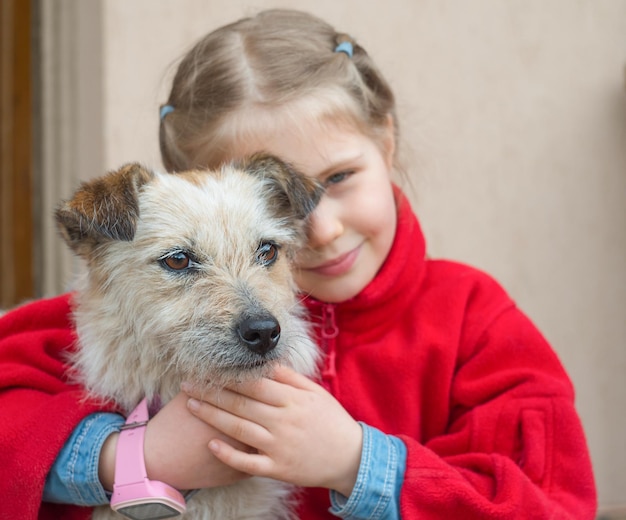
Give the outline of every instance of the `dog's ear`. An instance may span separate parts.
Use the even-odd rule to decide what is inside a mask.
[[[245,160],[241,166],[244,170],[251,174],[271,181],[271,200],[277,203],[279,208],[292,214],[297,218],[304,220],[316,207],[324,191],[323,187],[318,181],[299,172],[290,164],[266,153],[258,153]]]
[[[63,203],[56,209],[55,216],[58,227],[64,239],[72,250],[80,255],[86,255],[96,246],[106,241],[115,240],[131,241],[134,237],[139,210],[138,197],[140,188],[152,178],[153,174],[139,164],[131,163],[102,177],[82,184],[74,194],[72,199]]]

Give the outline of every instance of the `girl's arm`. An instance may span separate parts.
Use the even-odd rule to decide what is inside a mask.
[[[102,405],[85,399],[83,390],[67,381],[67,366],[64,360],[75,341],[68,294],[51,299],[39,300],[13,310],[0,318],[0,423],[0,496],[13,498],[0,501],[0,518],[79,518],[64,509],[55,506],[54,511],[41,506],[45,480],[58,454],[76,426],[88,415],[103,410]]]
[[[406,447],[400,439],[394,436],[386,435],[380,431],[362,423],[363,433],[363,443],[359,468],[356,483],[349,497],[344,496],[335,491],[330,491],[331,511],[335,516],[347,519],[387,519],[400,518],[400,496],[406,465]]]
[[[227,485],[247,477],[218,461],[206,448],[207,443],[217,436],[228,442],[234,443],[190,414],[186,406],[187,394],[181,394],[160,411],[149,423],[144,448],[148,477],[154,480],[161,480],[181,490]],[[125,418],[118,414],[100,413],[88,416],[76,428],[60,452],[46,480],[43,497],[43,501],[88,506],[108,505],[113,486],[117,436]]]
[[[99,465],[100,453],[105,442],[110,435],[119,431],[124,422],[124,418],[120,415],[109,413],[99,413],[90,415],[81,421],[61,450],[46,479],[43,494],[43,501],[56,503],[88,506],[107,505],[110,499],[100,481],[99,474]]]
[[[401,500],[402,510],[407,516],[416,510],[423,519],[448,518],[480,519],[519,518],[590,520],[596,517],[596,497],[593,472],[583,429],[574,404],[574,391],[569,379],[556,355],[542,335],[526,316],[515,307],[510,307],[485,326],[476,328],[476,336],[462,342],[450,395],[450,420],[445,432],[422,443],[409,436],[401,436],[407,447],[407,466]]]

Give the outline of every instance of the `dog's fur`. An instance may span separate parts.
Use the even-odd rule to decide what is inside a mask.
[[[113,400],[129,413],[144,396],[165,403],[178,393],[182,380],[221,386],[230,382],[270,375],[276,363],[290,365],[303,374],[313,375],[317,361],[317,349],[309,336],[289,268],[296,250],[304,244],[307,217],[323,193],[318,183],[294,171],[290,166],[268,155],[257,155],[239,164],[227,165],[216,171],[193,171],[174,174],[154,173],[137,164],[128,164],[119,170],[81,186],[72,199],[58,208],[55,216],[62,235],[74,253],[86,260],[87,269],[77,288],[75,318],[79,342],[71,363],[77,379],[94,396]],[[290,518],[290,486],[268,479],[252,478],[228,487],[200,491],[188,501],[188,509],[182,518],[213,520],[259,518],[267,519]],[[281,327],[259,332],[268,343],[260,345],[254,327],[275,319]],[[95,509],[94,519],[122,518],[107,507]],[[279,257],[272,263],[275,244]],[[176,270],[190,259],[189,267]]]

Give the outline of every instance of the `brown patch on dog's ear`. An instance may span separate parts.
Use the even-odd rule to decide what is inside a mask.
[[[290,164],[269,154],[259,153],[250,157],[240,165],[244,170],[253,175],[272,180],[274,189],[270,195],[279,205],[282,210],[291,212],[296,218],[304,220],[315,208],[319,202],[324,192],[324,188],[318,181],[299,172]]]
[[[153,173],[136,163],[131,163],[102,177],[82,184],[74,194],[73,198],[59,206],[55,212],[56,221],[62,236],[72,250],[80,255],[86,255],[97,245],[106,241],[115,240],[131,241],[134,237],[137,219],[139,215],[138,195],[141,187],[153,177]]]

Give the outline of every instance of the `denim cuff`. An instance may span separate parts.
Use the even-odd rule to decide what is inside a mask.
[[[330,492],[331,507],[329,511],[334,515],[344,519],[358,520],[363,519],[379,520],[384,519],[400,518],[400,492],[405,474],[407,453],[406,446],[399,438],[385,434],[373,427],[360,423],[363,430],[363,444],[360,465],[356,482],[350,497],[346,497],[335,491]]]
[[[98,471],[100,453],[105,440],[111,434],[119,431],[124,422],[124,418],[120,415],[109,413],[97,413],[88,416],[79,423],[59,453],[46,479],[42,501],[87,506],[105,505],[109,503],[109,499],[99,480]]]

